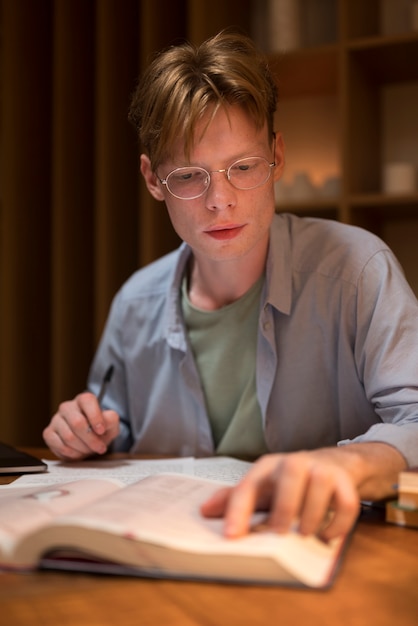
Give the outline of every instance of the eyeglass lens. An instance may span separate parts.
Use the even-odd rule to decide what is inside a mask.
[[[252,189],[262,185],[270,178],[272,164],[262,157],[250,157],[239,160],[234,163],[224,172],[227,176],[232,185],[239,189]],[[169,191],[174,195],[183,199],[192,199],[204,194],[210,183],[210,173],[203,168],[195,167],[184,167],[178,168],[169,174],[166,179],[166,184]]]

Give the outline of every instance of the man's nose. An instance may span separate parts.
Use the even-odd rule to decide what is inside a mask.
[[[236,199],[236,190],[228,179],[226,170],[225,169],[210,171],[210,183],[205,198],[207,209],[214,211],[232,207],[235,203]]]

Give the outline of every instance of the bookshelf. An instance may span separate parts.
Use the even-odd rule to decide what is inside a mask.
[[[418,27],[411,18],[414,1],[365,0],[299,0],[299,20],[314,16],[318,31],[326,32],[326,38],[317,37],[303,38],[306,24],[300,23],[301,35],[298,47],[282,51],[275,41],[268,51],[270,62],[277,75],[280,97],[275,128],[282,131],[287,147],[286,173],[277,187],[277,210],[330,218],[364,227],[378,234],[391,246],[403,266],[412,288],[418,294],[418,117]],[[414,186],[397,193],[385,193],[385,168],[389,163],[408,163],[414,169]],[[320,19],[326,20],[326,28],[321,28]]]

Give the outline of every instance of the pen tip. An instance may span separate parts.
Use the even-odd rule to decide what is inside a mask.
[[[109,382],[110,382],[111,379],[113,374],[114,366],[112,365],[110,365],[104,377],[104,381]]]

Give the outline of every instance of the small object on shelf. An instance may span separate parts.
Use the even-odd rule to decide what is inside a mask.
[[[412,7],[411,0],[381,0],[380,21],[380,30],[382,35],[393,35],[405,33],[411,30],[411,23],[412,19],[411,10]]]
[[[275,183],[275,194],[276,202],[281,203],[281,202],[285,202],[289,200],[289,197],[290,185],[285,183],[281,178],[280,180]]]
[[[413,164],[405,162],[389,163],[384,166],[383,179],[383,191],[388,194],[407,193],[414,193],[416,190],[416,172]]]
[[[299,0],[300,26],[300,33],[301,47],[320,46],[326,44],[335,43],[337,39],[337,2],[334,0]]]
[[[336,176],[331,176],[325,180],[319,191],[320,196],[328,198],[334,198],[338,197],[341,191],[341,181],[340,177]]]
[[[293,183],[289,190],[289,197],[293,200],[310,200],[316,197],[317,193],[317,189],[313,184],[309,176],[306,172],[297,172],[294,177]]]
[[[269,0],[267,12],[268,46],[270,51],[286,51],[296,49],[300,47],[300,25],[299,2],[292,0]]]
[[[275,185],[275,194],[277,202],[308,201],[314,199],[318,196],[318,190],[312,182],[309,175],[305,172],[297,172],[291,182],[287,183],[282,180],[278,181]]]

